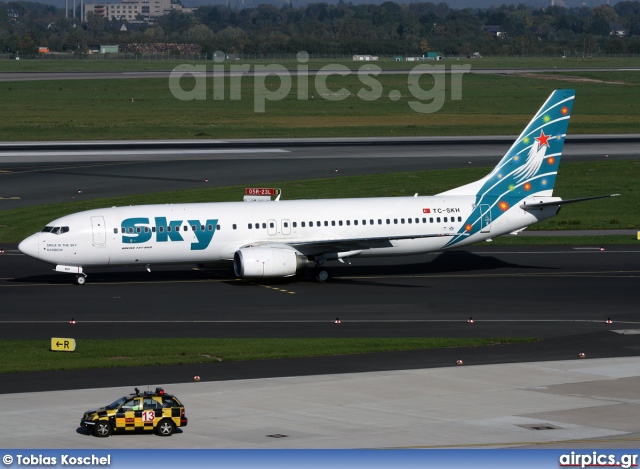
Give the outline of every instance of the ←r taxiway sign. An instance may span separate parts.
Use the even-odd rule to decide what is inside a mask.
[[[75,339],[71,338],[55,338],[55,337],[51,339],[51,351],[58,351],[71,352],[75,351],[76,345]]]

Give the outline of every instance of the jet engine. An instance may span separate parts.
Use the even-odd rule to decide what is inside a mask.
[[[235,273],[238,277],[245,278],[270,277],[284,277],[293,276],[298,270],[302,268],[308,263],[308,259],[291,249],[263,246],[241,248],[235,252],[233,264]]]

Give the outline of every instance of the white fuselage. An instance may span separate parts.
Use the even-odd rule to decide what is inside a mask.
[[[289,247],[310,258],[308,250],[297,248],[298,244],[371,238],[417,237],[410,239],[392,239],[387,246],[350,250],[336,257],[406,255],[432,251],[469,244],[517,230],[555,214],[555,210],[543,210],[533,213],[514,207],[496,220],[467,220],[473,210],[474,196],[436,196],[432,197],[409,197],[247,202],[147,205],[98,209],[68,215],[50,223],[47,230],[31,235],[20,244],[21,251],[40,260],[60,266],[84,267],[192,263],[209,263],[233,259],[235,252],[241,247],[262,245]],[[445,246],[465,223],[482,223],[482,229],[450,246]],[[418,237],[418,235],[446,235],[441,237]]]

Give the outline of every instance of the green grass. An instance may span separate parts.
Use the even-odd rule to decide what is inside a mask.
[[[640,229],[640,187],[640,160],[609,161],[598,162],[562,163],[554,193],[566,199],[615,193],[621,193],[620,197],[596,200],[564,207],[558,216],[529,228],[540,230],[593,229]],[[491,168],[466,168],[437,171],[427,171],[369,175],[350,177],[337,177],[300,181],[264,181],[265,186],[280,187],[283,191],[282,200],[330,198],[409,196],[417,192],[422,195],[432,195],[479,179],[489,172]],[[242,200],[245,186],[231,186],[155,193],[102,199],[94,199],[0,211],[0,242],[14,243],[39,230],[49,222],[64,215],[90,209],[117,206],[150,204],[237,201]],[[532,244],[540,242],[531,238],[525,239]]]
[[[346,355],[365,353],[444,348],[449,347],[468,347],[532,342],[538,340],[533,338],[494,338],[476,339],[454,338],[356,338],[352,339],[126,339],[104,340],[77,340],[75,352],[50,352],[50,340],[0,340],[0,373],[34,371],[172,365],[177,364],[276,359],[300,357]]]
[[[231,138],[461,135],[517,135],[554,88],[576,87],[577,97],[569,130],[570,134],[591,133],[636,133],[640,127],[640,84],[632,71],[622,75],[628,85],[593,82],[569,82],[548,78],[531,78],[466,74],[462,80],[462,100],[451,100],[450,78],[447,74],[444,104],[438,112],[428,113],[414,112],[410,103],[431,103],[430,99],[417,99],[417,88],[409,86],[407,75],[380,75],[376,78],[382,86],[382,97],[371,101],[360,99],[357,93],[371,89],[356,76],[341,77],[334,74],[327,79],[328,93],[320,93],[313,78],[309,79],[309,100],[297,99],[297,79],[293,79],[292,91],[282,100],[265,102],[265,112],[255,112],[253,77],[242,77],[241,100],[230,100],[228,79],[224,100],[213,100],[213,80],[206,82],[206,100],[183,101],[174,97],[169,88],[169,79],[136,79],[0,82],[3,110],[0,114],[0,141]],[[434,77],[423,76],[418,85],[427,92],[434,86]],[[326,99],[342,88],[351,94],[339,101]],[[271,91],[280,85],[278,77],[268,77],[265,83]],[[195,85],[195,80],[184,79],[181,87],[186,90]],[[391,91],[398,91],[401,97],[396,102],[388,98]]]

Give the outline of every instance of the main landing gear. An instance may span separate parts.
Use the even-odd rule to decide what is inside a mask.
[[[329,273],[326,269],[322,268],[315,268],[313,277],[316,282],[320,283],[324,283],[328,282],[330,278],[330,274]]]

